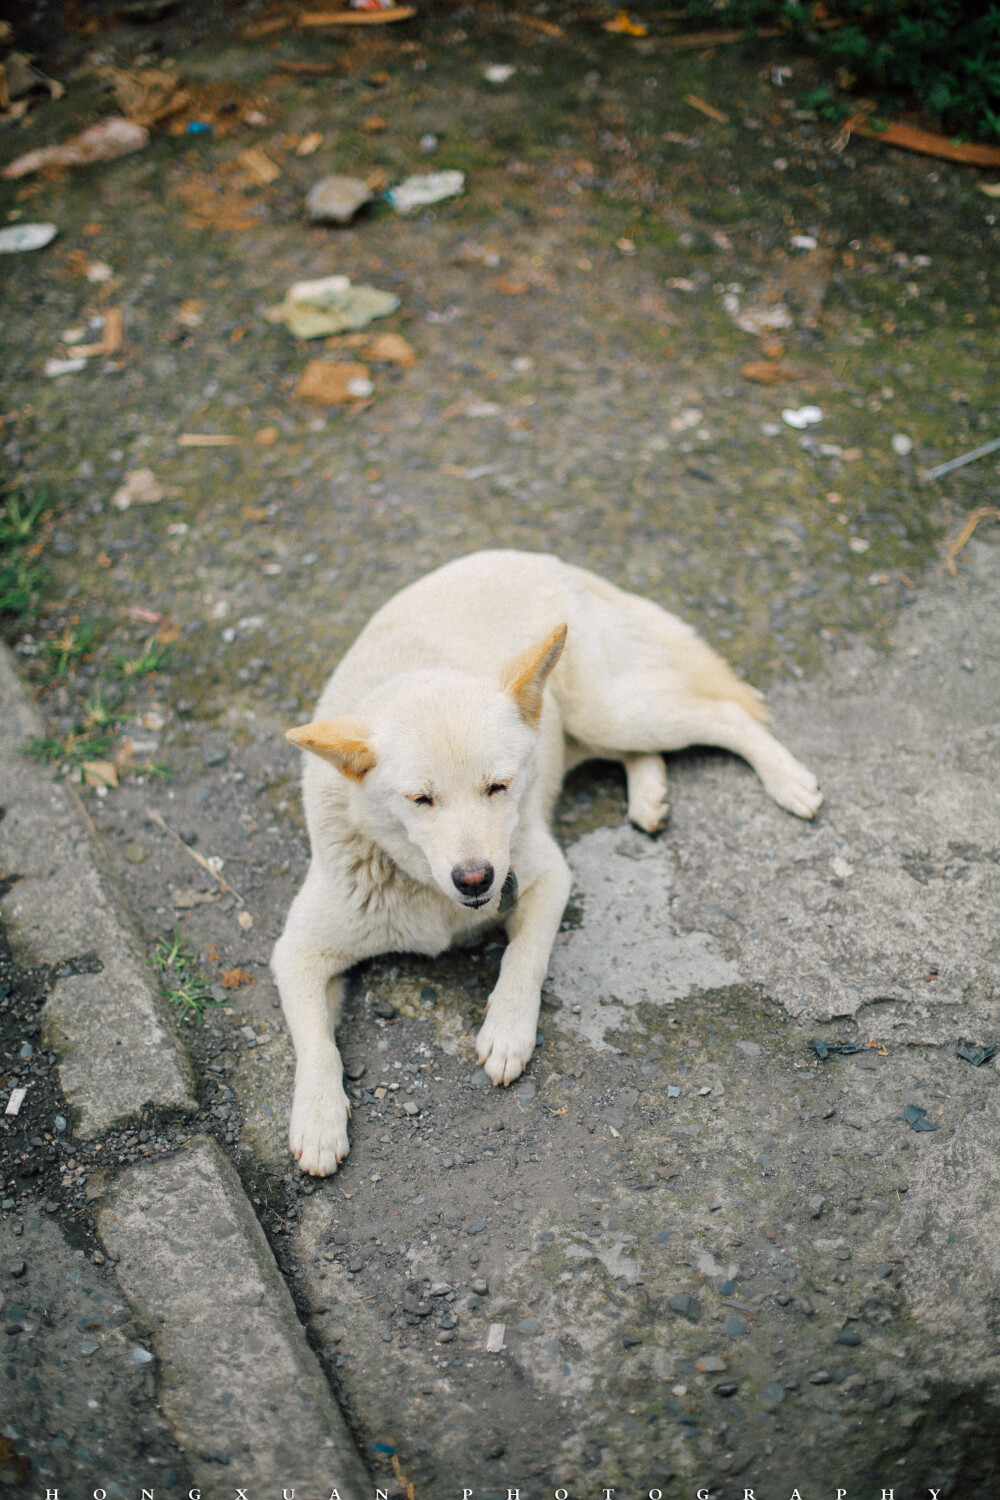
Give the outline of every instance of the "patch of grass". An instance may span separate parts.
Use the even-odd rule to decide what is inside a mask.
[[[179,1018],[197,1025],[203,1023],[205,1010],[227,1003],[213,998],[208,982],[198,973],[195,955],[180,936],[179,930],[176,925],[171,938],[161,937],[154,948],[154,959],[161,972],[161,980],[167,1001],[179,1012]]]
[[[47,638],[42,644],[42,655],[52,678],[58,681],[68,674],[77,661],[87,657],[96,643],[99,628],[95,622],[84,622],[65,626],[60,635]]]
[[[31,539],[48,507],[47,493],[43,490],[22,501],[16,494],[9,496],[0,514],[0,547],[23,544]]]
[[[122,653],[115,653],[115,669],[125,680],[133,680],[153,673],[161,668],[169,654],[170,647],[154,639],[148,643],[144,650],[137,656],[131,658]]]
[[[24,619],[34,613],[43,576],[42,571],[30,565],[24,554],[48,508],[47,492],[40,490],[32,496],[9,495],[0,509],[0,614]]]
[[[62,736],[57,735],[35,736],[28,743],[25,752],[28,756],[44,763],[75,768],[86,762],[104,757],[109,749],[113,738],[110,733],[73,730]]]

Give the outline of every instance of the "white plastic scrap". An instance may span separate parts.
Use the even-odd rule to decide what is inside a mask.
[[[410,176],[401,183],[386,193],[386,199],[398,213],[407,214],[418,208],[461,195],[464,191],[465,175],[463,171],[451,170]]]
[[[43,248],[49,244],[58,233],[57,225],[40,222],[12,226],[0,230],[0,253],[23,253]]]
[[[789,426],[798,430],[803,430],[807,427],[821,422],[823,418],[823,412],[818,406],[808,405],[797,409],[789,408],[783,409],[781,413],[782,420]]]
[[[346,275],[334,275],[320,279],[296,283],[289,289],[281,306],[268,309],[267,316],[271,322],[283,322],[296,337],[308,339],[364,329],[375,318],[388,316],[400,306],[399,296],[368,286],[354,286]]]
[[[27,1090],[25,1087],[19,1087],[12,1090],[7,1103],[4,1113],[8,1116],[16,1116],[19,1112],[26,1096]]]
[[[44,367],[45,376],[53,378],[82,371],[87,368],[87,359],[79,357],[64,359],[51,358],[46,361]]]
[[[913,440],[909,435],[901,433],[897,433],[892,436],[891,445],[893,452],[898,456],[903,457],[907,456],[912,452],[914,445]]]
[[[507,82],[516,74],[517,70],[513,64],[488,64],[483,71],[483,76],[489,82],[496,85],[501,85]]]

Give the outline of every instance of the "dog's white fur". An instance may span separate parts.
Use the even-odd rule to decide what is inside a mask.
[[[815,778],[764,729],[761,699],[687,625],[651,603],[550,556],[492,550],[457,560],[405,589],[376,613],[338,666],[319,700],[316,722],[288,734],[307,751],[302,788],[313,859],[271,960],[297,1057],[289,1145],[303,1172],[330,1175],[348,1153],[348,1106],[335,1036],[345,971],[360,960],[391,950],[435,954],[504,920],[509,940],[477,1041],[479,1060],[496,1085],[519,1077],[534,1050],[541,986],[570,889],[570,870],[548,827],[565,770],[591,757],[619,760],[626,767],[629,818],[652,834],[667,814],[667,777],[661,753],[700,743],[722,747],[746,758],[778,805],[808,819],[822,802]],[[492,879],[471,898],[455,885],[453,870],[492,866]],[[502,885],[512,869],[520,896],[504,918],[498,916]]]

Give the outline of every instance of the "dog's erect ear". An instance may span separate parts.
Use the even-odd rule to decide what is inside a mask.
[[[359,783],[375,764],[375,757],[367,738],[369,732],[367,726],[359,720],[349,717],[320,721],[288,730],[285,735],[289,741],[331,763],[345,776]]]
[[[563,649],[567,634],[567,626],[563,623],[540,643],[525,650],[505,663],[499,673],[501,685],[514,700],[525,723],[536,728],[540,719],[544,686],[550,673],[558,661]]]

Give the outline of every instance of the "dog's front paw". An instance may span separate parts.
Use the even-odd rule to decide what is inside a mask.
[[[495,1085],[508,1085],[521,1075],[531,1057],[535,1046],[536,1028],[533,1022],[529,1025],[494,1016],[488,1011],[484,1023],[477,1036],[477,1054],[479,1063]]]
[[[291,1115],[289,1137],[291,1151],[303,1172],[320,1177],[333,1175],[349,1151],[347,1124],[350,1108],[340,1083],[334,1087],[328,1086],[323,1093],[301,1093],[297,1087]]]

